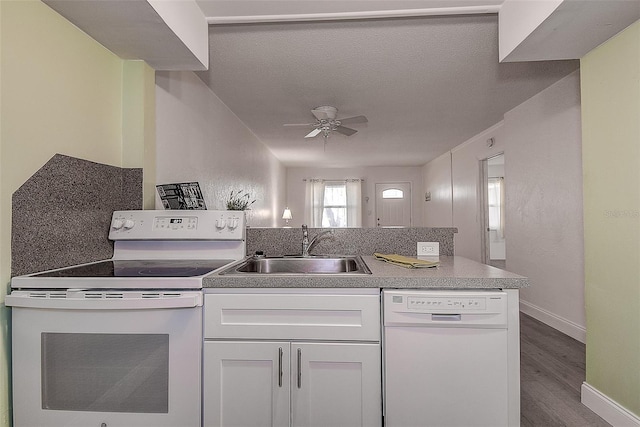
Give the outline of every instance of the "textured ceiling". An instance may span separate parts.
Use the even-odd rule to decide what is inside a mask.
[[[210,25],[210,70],[199,74],[218,96],[285,165],[325,167],[422,165],[501,120],[506,112],[578,68],[578,61],[498,63],[498,24],[496,15],[460,15],[456,16],[266,24]],[[283,127],[284,123],[311,123],[314,118],[309,110],[320,105],[332,105],[339,109],[338,118],[365,114],[369,123],[351,126],[359,132],[349,137],[334,133],[324,145],[322,137],[303,139],[309,128]]]

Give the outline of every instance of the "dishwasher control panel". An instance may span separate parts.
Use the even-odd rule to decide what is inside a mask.
[[[411,310],[422,312],[430,312],[434,310],[448,309],[452,309],[457,312],[466,311],[486,310],[487,304],[486,297],[435,297],[409,296],[406,299],[407,308]]]
[[[383,290],[383,313],[385,325],[413,325],[446,324],[450,326],[473,325],[480,327],[504,327],[507,323],[508,294],[500,290],[476,290],[472,291],[456,290],[447,291],[441,290]]]

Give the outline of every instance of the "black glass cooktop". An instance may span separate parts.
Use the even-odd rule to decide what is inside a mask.
[[[200,276],[222,267],[234,261],[230,260],[110,260],[81,266],[77,266],[33,275],[37,277],[150,277],[191,277]]]

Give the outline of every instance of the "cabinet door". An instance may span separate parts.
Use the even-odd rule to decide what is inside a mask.
[[[381,349],[379,344],[313,343],[291,343],[291,353],[292,426],[341,427],[370,426],[382,426],[381,392]]]
[[[204,342],[203,390],[204,426],[242,427],[289,426],[290,418],[290,342],[237,342],[227,341],[225,342]]]

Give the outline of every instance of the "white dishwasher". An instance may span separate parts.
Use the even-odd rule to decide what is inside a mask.
[[[508,426],[508,293],[498,290],[448,291],[442,290],[425,291],[417,290],[383,290],[384,338],[384,414],[386,427],[451,426]]]

